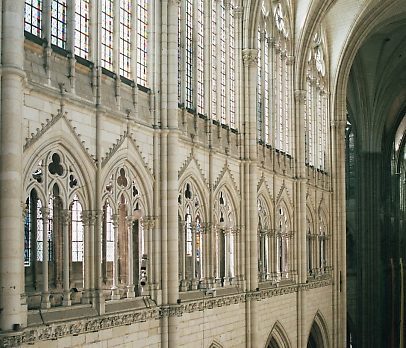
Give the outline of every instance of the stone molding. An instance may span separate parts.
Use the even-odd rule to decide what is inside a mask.
[[[202,293],[202,298],[182,304],[159,306],[161,307],[147,308],[131,312],[81,319],[69,322],[65,322],[34,327],[28,327],[19,332],[4,333],[0,334],[0,347],[15,347],[25,344],[34,344],[39,341],[54,340],[70,335],[76,336],[80,334],[84,334],[101,330],[144,322],[151,320],[157,320],[169,317],[180,317],[186,314],[204,310],[244,303],[248,301],[260,301],[275,297],[332,285],[332,278],[314,281],[304,284],[298,284],[286,286],[263,289],[256,291],[216,297],[208,297]]]

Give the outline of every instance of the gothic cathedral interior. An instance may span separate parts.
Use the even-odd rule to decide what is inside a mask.
[[[406,8],[404,0],[1,0],[0,62],[0,347],[271,348],[338,348],[405,347],[404,266],[406,255],[406,79]]]

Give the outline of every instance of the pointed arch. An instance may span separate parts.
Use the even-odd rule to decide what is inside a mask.
[[[209,348],[223,348],[223,347],[220,343],[215,340],[210,344]]]
[[[307,348],[330,348],[330,343],[328,331],[326,322],[321,312],[318,310],[315,316],[309,332],[307,344]]]
[[[101,180],[103,184],[102,188],[103,201],[106,196],[105,188],[109,181],[111,181],[111,175],[117,175],[117,168],[121,166],[127,168],[129,172],[132,176],[131,179],[135,180],[139,194],[137,198],[141,200],[144,210],[144,215],[153,215],[152,209],[153,205],[153,194],[146,194],[153,192],[153,183],[154,179],[144,159],[135,145],[132,139],[126,137],[120,146],[115,151],[113,156],[107,158],[102,169]],[[136,202],[134,197],[131,208],[135,208]],[[127,187],[129,191],[131,187]]]
[[[277,321],[274,325],[270,333],[266,343],[265,348],[290,348],[291,346],[287,333],[279,321]]]
[[[68,207],[69,203],[73,198],[75,194],[79,196],[84,210],[92,209],[93,205],[93,196],[91,193],[95,188],[93,179],[95,171],[86,154],[84,154],[80,147],[76,146],[65,139],[59,137],[58,139],[47,143],[38,141],[34,143],[24,155],[23,162],[26,164],[23,170],[23,180],[25,191],[23,189],[23,193],[26,197],[34,187],[44,204],[48,200],[48,196],[52,191],[54,184],[58,184],[60,190],[59,195],[62,199],[63,207]]]

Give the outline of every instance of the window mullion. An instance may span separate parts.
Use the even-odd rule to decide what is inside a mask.
[[[225,87],[226,85],[225,92],[225,104],[226,124],[231,126],[230,102],[231,98],[231,93],[230,89],[231,85],[231,80],[230,61],[231,59],[230,54],[231,46],[230,48],[231,43],[230,26],[230,14],[232,10],[231,2],[225,1],[225,47],[225,57],[226,61],[225,70]]]
[[[131,57],[130,67],[131,71],[130,74],[132,80],[136,83],[137,83],[137,44],[137,25],[138,11],[137,0],[131,0],[131,6],[132,10],[131,19],[131,36],[130,34],[132,44],[131,46],[130,59]]]
[[[67,24],[66,31],[67,29],[66,44],[66,50],[70,52],[74,55],[75,32],[76,25],[75,10],[76,6],[76,2],[81,0],[69,0],[67,4]]]
[[[116,74],[118,79],[120,75],[120,19],[120,0],[116,0],[114,1],[113,2],[113,44],[112,42],[113,48],[113,52],[112,69]]]

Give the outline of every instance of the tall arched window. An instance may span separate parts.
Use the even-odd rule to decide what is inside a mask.
[[[215,201],[216,240],[216,246],[215,250],[216,254],[216,260],[215,275],[217,283],[222,286],[233,284],[236,268],[235,250],[236,240],[236,228],[235,209],[233,206],[230,195],[225,189],[218,191]]]
[[[43,0],[25,0],[25,16],[24,29],[25,31],[37,36],[40,37],[42,36],[42,30],[43,12],[42,14],[43,8]]]
[[[314,231],[314,229],[312,221],[308,218],[306,220],[306,252],[307,270],[307,274],[310,276],[314,276],[316,273],[317,266],[315,264],[315,259],[314,261],[316,250],[317,250],[316,245],[317,240]]]
[[[67,5],[66,0],[52,0],[51,5],[51,42],[52,44],[64,49],[66,48],[67,36]]]
[[[263,144],[271,146],[279,151],[287,154],[291,154],[291,116],[289,112],[292,99],[292,90],[291,83],[292,67],[290,61],[292,55],[290,46],[289,23],[287,11],[281,2],[277,2],[271,10],[268,4],[263,3],[261,15],[261,22],[257,32],[258,61],[257,80],[257,125],[258,141]]]
[[[76,0],[75,5],[75,54],[85,59],[89,59],[89,21],[90,15],[89,0]]]
[[[29,175],[26,180],[30,189],[30,194],[27,200],[27,214],[25,220],[25,265],[30,268],[25,277],[28,297],[27,301],[29,308],[35,308],[39,305],[44,308],[51,308],[51,293],[58,293],[53,300],[55,305],[71,306],[72,302],[70,288],[83,288],[85,278],[83,253],[84,233],[82,219],[82,206],[75,191],[81,188],[81,180],[77,175],[76,164],[70,156],[62,151],[52,150],[43,155],[42,159],[33,164]],[[37,294],[31,293],[34,288]],[[80,298],[79,294],[73,300]],[[38,291],[42,293],[38,298]],[[63,291],[63,297],[59,295]]]
[[[182,186],[182,190],[179,192],[178,203],[180,220],[179,227],[179,260],[180,286],[182,291],[197,289],[203,278],[203,261],[204,263],[203,246],[204,241],[203,234],[203,223],[202,219],[203,213],[202,199],[194,182],[189,180]]]
[[[289,242],[291,235],[290,230],[290,224],[286,208],[282,205],[277,209],[276,226],[276,271],[278,279],[289,278],[289,267],[290,241]]]
[[[328,261],[328,239],[327,228],[325,220],[321,215],[319,222],[319,231],[318,235],[319,243],[319,257],[318,264],[320,271],[321,275],[328,271],[329,262]]]
[[[132,298],[142,292],[147,284],[148,274],[148,251],[146,252],[148,241],[144,232],[144,225],[145,211],[144,198],[141,192],[139,184],[136,179],[136,175],[128,165],[124,164],[114,167],[104,183],[104,217],[102,241],[102,250],[103,258],[102,269],[105,288],[111,290],[111,300],[116,300],[123,297]],[[145,269],[141,270],[143,260]]]
[[[132,47],[131,42],[131,24],[132,12],[131,0],[120,0],[119,9],[119,15],[120,21],[119,26],[120,30],[119,47],[119,67],[120,75],[126,78],[131,78],[131,51]]]
[[[258,211],[258,226],[259,262],[259,277],[260,281],[270,280],[272,271],[271,268],[271,256],[270,252],[272,243],[271,234],[271,222],[269,209],[265,200],[261,194],[258,199],[257,203]]]
[[[83,236],[84,230],[83,231],[82,212],[82,206],[78,198],[76,194],[71,205],[71,230],[72,252],[72,262],[83,262],[84,240]]]
[[[306,164],[314,167],[320,170],[326,171],[327,148],[328,142],[328,96],[326,68],[324,48],[324,44],[320,33],[316,33],[313,39],[313,46],[309,52],[308,59],[306,94],[305,121],[305,156]]]
[[[148,68],[147,64],[148,42],[148,0],[138,0],[137,3],[137,75],[136,73],[137,83],[140,85],[146,87],[148,86],[148,80],[147,76]]]
[[[101,66],[109,70],[113,70],[113,30],[114,26],[113,7],[113,0],[102,0],[101,3]]]
[[[178,24],[178,46],[179,50],[178,69],[178,86],[179,104],[184,106],[191,111],[202,115],[209,114],[210,118],[233,128],[236,126],[235,113],[235,82],[236,78],[235,51],[236,46],[235,37],[235,26],[233,10],[233,1],[216,0],[204,1],[182,0],[179,11]],[[210,42],[210,50],[204,50],[205,42]],[[207,104],[205,95],[211,101]]]

